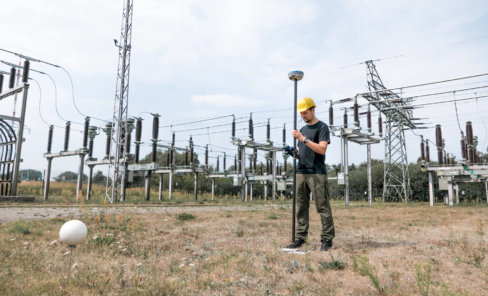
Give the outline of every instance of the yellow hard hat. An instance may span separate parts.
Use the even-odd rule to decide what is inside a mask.
[[[302,112],[307,110],[313,107],[317,107],[316,106],[312,98],[308,97],[303,97],[305,98],[300,99],[297,104],[297,112]]]

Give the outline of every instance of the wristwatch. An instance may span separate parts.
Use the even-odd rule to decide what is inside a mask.
[[[310,140],[308,138],[304,138],[306,139],[302,142],[305,144]]]

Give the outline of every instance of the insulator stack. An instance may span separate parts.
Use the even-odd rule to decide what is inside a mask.
[[[94,144],[94,140],[92,139],[90,139],[89,144],[89,155],[88,153],[89,158],[92,158],[93,154]]]
[[[192,137],[191,136],[189,141],[190,149],[190,164],[194,165],[194,149]]]
[[[68,151],[69,144],[70,128],[70,121],[67,121],[66,123],[65,132],[64,147],[64,151]]]
[[[138,117],[137,119],[136,117],[136,122],[135,141],[135,163],[139,163],[140,145],[141,141],[142,127],[142,118]]]
[[[238,170],[238,160],[237,155],[235,155],[234,160],[234,166],[235,170]],[[240,170],[240,167],[239,168]]]
[[[254,140],[253,122],[252,117],[252,113],[250,114],[249,125],[249,138],[252,140],[250,141]]]
[[[12,67],[10,71],[9,82],[9,89],[12,89],[14,87],[15,83],[15,68]]]
[[[277,168],[277,175],[281,175],[281,165],[278,165]]]
[[[381,113],[380,112],[378,119],[378,126],[379,136],[382,137],[383,133],[382,134],[383,128]]]
[[[131,143],[131,134],[128,130],[126,136],[126,146],[125,150],[126,148],[126,153],[128,154],[130,153]]]
[[[437,124],[439,125],[436,125],[436,144],[438,152],[438,157],[439,165],[441,165],[443,164],[442,145],[442,138],[441,125]]]
[[[205,166],[208,167],[208,145],[207,143],[205,150]]]
[[[216,169],[217,173],[218,172],[220,171],[219,164],[219,156],[217,156]]]
[[[50,125],[49,127],[48,140],[47,149],[47,153],[51,153],[52,144],[53,136],[53,129],[54,129],[53,125]]]
[[[286,127],[284,123],[283,127],[283,131],[281,132],[283,132],[282,136],[283,142],[283,148],[286,144]]]
[[[89,125],[90,121],[90,117],[86,117],[85,119],[83,135],[83,148],[86,149],[87,149],[88,141]]]
[[[426,161],[429,162],[430,162],[430,150],[428,140],[426,142]]]
[[[462,155],[462,159],[465,160],[467,159],[467,152],[466,148],[465,141],[464,133],[462,131],[461,133],[461,142],[460,140]]]
[[[166,155],[166,166],[170,166],[170,160],[171,148],[168,148]]]
[[[2,93],[3,89],[3,87],[4,75],[2,74],[0,74],[0,93]]]
[[[226,154],[224,151],[223,162],[223,169],[225,173],[226,170]]]
[[[333,126],[333,112],[332,101],[330,101],[329,110],[329,125],[332,126]]]
[[[235,138],[236,127],[235,118],[234,116],[232,123],[232,138]]]
[[[360,126],[359,119],[359,113],[358,109],[357,98],[355,98],[354,105],[354,121],[355,127],[359,127]]]
[[[446,164],[450,164],[448,162],[447,153],[444,151],[443,160],[445,165]]]
[[[158,140],[159,126],[159,114],[154,114],[153,121],[152,137],[153,141],[157,141]]]
[[[473,163],[474,161],[474,146],[472,125],[471,121],[467,121],[466,124],[467,142],[468,161],[469,163]]]
[[[421,150],[421,158],[424,162],[425,160],[425,149],[423,136],[421,136],[421,142],[420,146]]]
[[[189,162],[189,152],[187,147],[186,146],[185,153],[185,165],[188,166]]]
[[[257,149],[254,149],[253,152],[253,165],[255,171],[257,167]]]
[[[25,60],[23,70],[22,82],[25,83],[27,83],[29,78],[30,63],[29,60]]]
[[[159,113],[158,115],[157,113],[153,115],[153,119],[152,138],[152,162],[156,162],[157,160],[157,145],[159,129]]]
[[[111,122],[107,122],[105,126],[104,131],[105,132],[107,137],[106,139],[106,143],[105,158],[108,159],[110,154],[111,136],[112,127],[112,123]]]
[[[368,133],[371,133],[372,129],[371,115],[370,106],[371,105],[368,105],[367,118],[367,123]]]
[[[95,126],[91,126],[90,125],[88,134],[89,140],[89,146],[88,150],[89,154],[89,158],[92,158],[93,154],[94,143],[94,139],[97,134],[97,127]]]
[[[344,109],[344,128],[347,128],[348,126],[347,110],[348,109]]]
[[[270,142],[270,119],[268,119],[267,124],[267,142]]]
[[[126,148],[126,153],[128,154],[130,153],[131,141],[131,134],[134,129],[135,118],[128,118],[126,124],[126,145],[125,150]]]
[[[284,163],[284,171],[286,174],[287,170],[287,162],[285,158]]]

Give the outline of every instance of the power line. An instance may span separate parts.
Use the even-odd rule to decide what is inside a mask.
[[[227,115],[216,117],[205,119],[193,121],[180,123],[167,125],[163,126],[160,126],[160,128],[171,127],[185,125],[191,124],[204,122],[213,120],[225,118],[230,117],[234,117],[234,115],[232,114],[228,115]]]

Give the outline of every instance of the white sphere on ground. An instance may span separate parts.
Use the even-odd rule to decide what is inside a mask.
[[[70,220],[62,225],[59,234],[60,241],[70,246],[74,246],[81,243],[85,241],[87,234],[87,228],[85,224],[81,221],[77,220]]]

